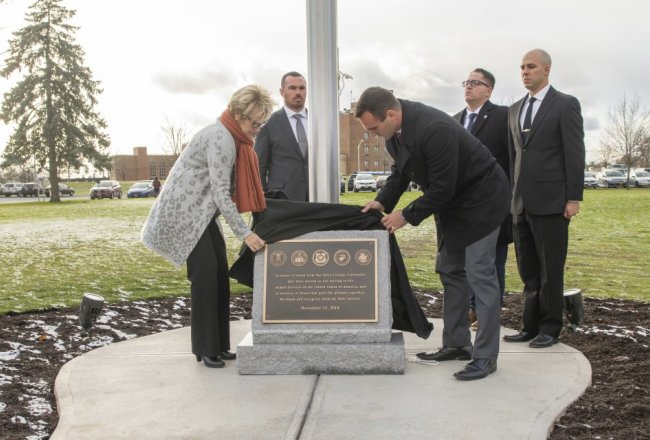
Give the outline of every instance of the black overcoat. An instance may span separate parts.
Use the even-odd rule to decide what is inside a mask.
[[[394,160],[390,176],[376,198],[385,208],[386,212],[391,212],[411,180],[421,187],[423,194],[403,209],[402,213],[410,224],[417,225],[429,216],[435,213],[449,252],[458,251],[484,237],[497,228],[505,218],[509,209],[510,195],[508,179],[488,149],[476,138],[470,134],[455,120],[444,112],[417,102],[401,100],[402,112],[401,133],[390,138],[387,143],[387,150]]]
[[[488,100],[483,104],[470,133],[477,138],[485,146],[490,150],[493,156],[508,178],[510,173],[509,158],[508,117],[508,107],[496,105]],[[513,242],[512,233],[512,217],[510,213],[502,223],[498,240],[498,244],[507,244]],[[467,112],[467,109],[465,109],[453,116],[459,123],[464,124]]]

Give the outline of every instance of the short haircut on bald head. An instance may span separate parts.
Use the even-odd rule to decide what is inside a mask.
[[[531,53],[536,53],[539,55],[541,63],[544,65],[551,66],[552,62],[551,57],[549,53],[542,49],[537,48],[530,51],[528,52]]]

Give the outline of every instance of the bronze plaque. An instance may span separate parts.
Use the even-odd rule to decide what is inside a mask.
[[[377,239],[351,239],[285,240],[268,245],[264,252],[263,323],[295,323],[378,322],[377,253]]]

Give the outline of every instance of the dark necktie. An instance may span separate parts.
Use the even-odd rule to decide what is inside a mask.
[[[297,140],[299,144],[300,149],[304,158],[308,157],[307,156],[308,150],[308,142],[306,134],[305,129],[301,121],[302,115],[298,114],[294,114],[293,116],[296,120],[296,128]]]
[[[524,143],[525,143],[532,124],[532,116],[533,104],[537,98],[531,97],[528,103],[528,107],[524,119],[522,130],[522,139]]]
[[[466,130],[471,133],[477,114],[475,113],[469,113],[468,116],[468,121],[469,119]]]

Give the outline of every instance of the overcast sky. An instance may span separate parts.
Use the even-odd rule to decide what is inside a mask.
[[[452,114],[464,108],[461,82],[474,67],[484,67],[497,77],[492,101],[498,104],[510,104],[526,94],[518,73],[523,53],[537,46],[548,51],[554,59],[549,82],[559,90],[577,97],[582,105],[589,159],[598,159],[598,150],[609,107],[626,95],[637,94],[647,107],[650,99],[650,9],[647,0],[600,1],[588,0],[547,0],[543,2],[452,0],[338,0],[338,38],[340,70],[355,77],[347,81],[341,97],[341,108],[345,108],[367,87],[377,85],[394,90],[398,97],[421,101]],[[98,110],[107,121],[112,154],[131,154],[133,146],[147,146],[150,152],[160,152],[163,140],[161,129],[167,119],[183,125],[192,132],[211,122],[221,113],[234,89],[253,82],[266,86],[280,104],[279,79],[288,70],[298,70],[307,76],[306,0],[250,0],[237,2],[209,0],[68,0],[63,3],[78,12],[72,23],[80,27],[76,39],[86,52],[85,62],[105,90],[99,97]],[[5,51],[12,32],[25,25],[24,15],[31,0],[6,0],[0,4],[0,54]],[[0,121],[0,152],[12,130]],[[4,94],[14,82],[0,77],[0,94]]]

